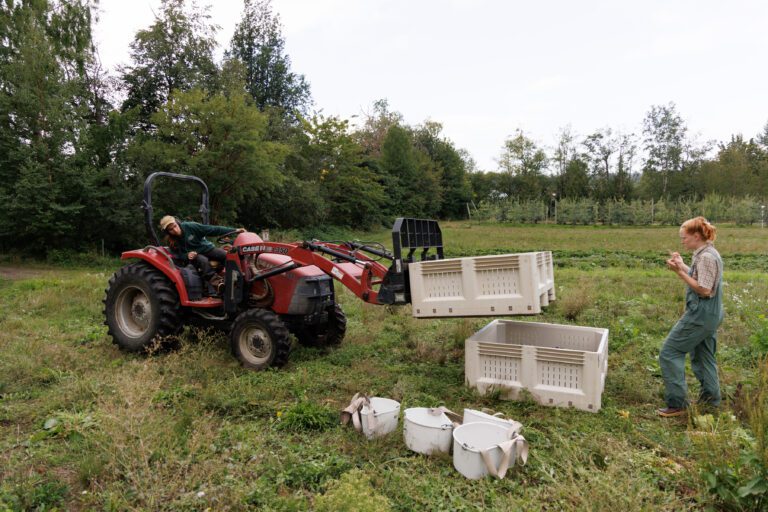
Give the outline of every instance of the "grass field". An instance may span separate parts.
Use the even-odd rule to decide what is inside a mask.
[[[692,411],[688,418],[662,419],[655,415],[663,389],[656,355],[664,337],[682,311],[684,290],[679,279],[661,267],[668,251],[679,247],[676,228],[509,227],[491,224],[449,223],[442,225],[447,256],[548,249],[556,253],[557,301],[534,320],[610,328],[609,368],[602,410],[597,414],[480,397],[464,386],[463,341],[491,319],[413,320],[408,307],[397,309],[367,305],[345,291],[339,298],[349,318],[347,337],[339,348],[325,351],[297,346],[286,368],[257,373],[242,370],[230,354],[227,340],[218,333],[185,332],[178,350],[143,357],[119,352],[106,336],[101,310],[104,287],[119,263],[79,269],[41,266],[0,267],[0,497],[0,510],[620,510],[764,510],[768,499],[768,367],[758,356],[768,348],[767,230],[721,226],[717,245],[724,257],[726,319],[720,331],[718,358],[726,404],[718,411]],[[404,407],[445,405],[454,410],[488,407],[521,421],[532,451],[527,466],[515,468],[504,480],[467,481],[453,469],[450,457],[424,457],[406,450],[401,431],[372,442],[337,424],[337,415],[356,391],[398,399]],[[358,236],[390,244],[386,232]],[[689,370],[691,393],[698,387]]]

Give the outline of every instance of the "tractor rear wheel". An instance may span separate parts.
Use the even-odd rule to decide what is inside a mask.
[[[294,334],[299,342],[304,346],[321,347],[335,346],[340,345],[345,336],[347,320],[344,312],[339,304],[335,304],[333,308],[329,308],[328,315],[328,321],[322,324],[305,326],[301,325],[294,329]]]
[[[259,308],[255,308],[242,313],[234,320],[231,330],[231,347],[233,355],[239,360],[244,367],[256,370],[262,370],[272,366],[277,367],[282,366],[287,362],[291,347],[291,343],[288,329],[277,314],[269,310]]]
[[[180,331],[182,324],[179,308],[179,297],[175,288],[162,272],[143,262],[139,262],[122,267],[110,279],[104,302],[105,323],[108,327],[108,333],[118,347],[125,351],[136,352],[148,349],[155,339],[176,334]]]

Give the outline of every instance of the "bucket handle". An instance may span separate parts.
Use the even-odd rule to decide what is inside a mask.
[[[375,412],[372,407],[369,397],[360,393],[356,393],[353,397],[349,404],[345,409],[341,411],[341,424],[346,425],[351,420],[356,431],[361,433],[362,427],[361,411],[364,406],[367,406],[372,413],[367,415],[367,424],[371,432],[374,432],[376,427],[377,421]]]
[[[433,408],[429,408],[428,413],[434,416],[439,416],[443,413],[451,422],[451,426],[456,427],[462,424],[463,420],[461,416],[454,412],[444,406]],[[445,425],[443,425],[440,427],[444,429]]]
[[[529,449],[528,443],[522,435],[517,435],[514,429],[510,429],[509,434],[510,439],[489,448],[479,451],[482,457],[489,474],[500,479],[504,478],[511,464],[521,459],[523,466],[527,461]],[[495,467],[491,458],[490,452],[497,447],[502,451],[502,457],[498,467]],[[515,454],[515,461],[512,460],[513,449]]]

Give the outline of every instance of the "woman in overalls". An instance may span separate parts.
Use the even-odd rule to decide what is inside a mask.
[[[665,386],[666,407],[657,411],[660,416],[669,417],[685,414],[688,405],[685,375],[685,355],[691,353],[691,368],[701,384],[699,402],[715,406],[719,405],[721,398],[715,355],[717,342],[716,331],[723,319],[722,292],[723,262],[713,243],[716,237],[715,228],[704,217],[696,217],[683,223],[680,229],[681,244],[684,248],[693,252],[692,265],[688,267],[678,252],[672,253],[667,263],[668,268],[676,273],[687,285],[685,312],[669,333],[660,352],[659,359]]]

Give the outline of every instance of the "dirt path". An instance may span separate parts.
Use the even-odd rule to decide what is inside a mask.
[[[14,266],[0,266],[0,279],[13,280],[20,280],[38,276],[43,274],[43,271],[24,267]]]

